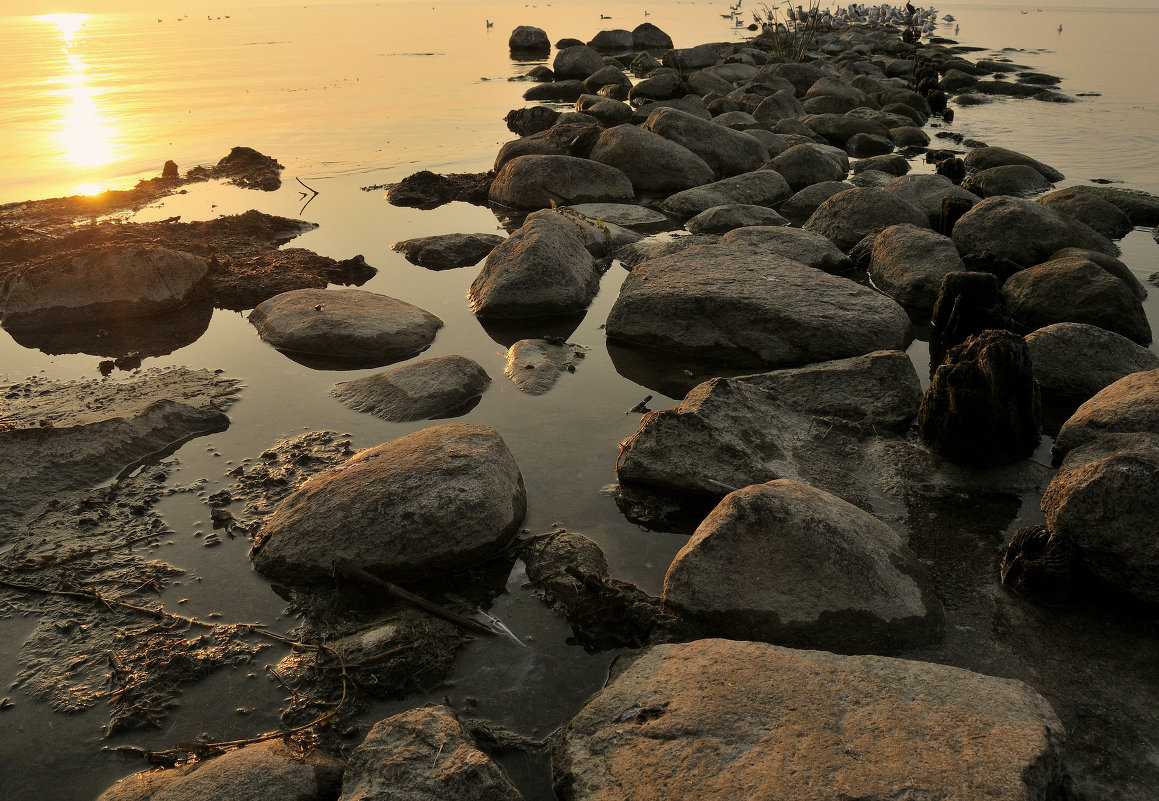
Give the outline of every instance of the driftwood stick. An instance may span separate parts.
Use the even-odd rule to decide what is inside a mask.
[[[333,565],[338,572],[366,583],[380,587],[392,595],[432,614],[443,618],[473,632],[495,636],[496,631],[478,621],[464,617],[431,602],[390,582],[384,580],[355,565],[336,560]]]

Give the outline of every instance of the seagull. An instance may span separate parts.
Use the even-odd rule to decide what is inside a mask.
[[[1063,31],[1063,27],[1061,23],[1058,28],[1058,33],[1060,33]]]
[[[487,28],[491,28],[495,25],[494,24],[493,22],[489,20],[485,20],[485,27]]]

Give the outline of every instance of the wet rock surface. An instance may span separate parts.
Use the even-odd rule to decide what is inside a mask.
[[[942,610],[922,565],[891,529],[868,513],[829,493],[787,478],[740,489],[725,496],[672,561],[665,578],[663,601],[697,624],[704,636],[717,636],[848,653],[892,653],[935,641],[941,636]]]
[[[655,646],[626,668],[569,723],[553,752],[557,791],[563,800],[607,798],[612,788],[638,799],[670,798],[692,782],[703,799],[732,798],[746,787],[780,787],[797,798],[822,799],[850,789],[863,799],[885,799],[916,790],[933,799],[959,798],[964,789],[991,798],[1047,797],[1061,783],[1060,748],[1067,735],[1049,703],[1026,685],[945,666],[872,656],[845,657],[818,651],[796,651],[758,643],[700,640],[689,644]],[[833,736],[813,737],[819,731],[833,732]]]
[[[467,411],[486,389],[491,380],[485,370],[470,358],[452,355],[421,361],[360,379],[336,384],[330,392],[350,408],[372,414],[385,420],[399,422],[457,416]]]
[[[388,296],[357,290],[307,290],[285,292],[255,307],[249,317],[262,339],[281,351],[304,358],[350,365],[379,366],[414,356],[426,349],[442,326],[442,320],[420,308]]]
[[[256,569],[264,575],[293,584],[326,582],[337,559],[381,575],[413,578],[463,567],[484,556],[493,555],[509,541],[525,514],[526,498],[522,477],[502,438],[494,429],[476,424],[453,423],[426,429],[356,454],[348,462],[316,476],[279,504],[264,526],[250,553]]]
[[[563,372],[575,372],[577,366],[586,354],[586,350],[580,346],[556,340],[537,339],[516,341],[508,350],[505,374],[520,390],[532,395],[540,395],[550,390]]]
[[[407,260],[417,265],[436,270],[450,269],[474,265],[484,258],[499,244],[503,241],[503,237],[493,234],[449,234],[405,240],[394,244],[392,249],[403,253]]]

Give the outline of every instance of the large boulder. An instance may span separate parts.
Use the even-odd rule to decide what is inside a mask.
[[[553,205],[567,205],[591,202],[630,202],[634,196],[632,184],[628,176],[618,169],[586,159],[563,155],[525,155],[508,160],[498,172],[491,186],[489,195],[491,202],[518,209],[532,209],[547,208]]]
[[[654,100],[658,101],[669,100],[682,96],[684,92],[684,87],[682,81],[676,74],[667,72],[660,72],[651,75],[635,84],[629,92],[628,97],[629,101],[644,100]]]
[[[1109,239],[1120,239],[1133,230],[1133,224],[1126,214],[1117,206],[1097,194],[1086,191],[1087,187],[1067,187],[1039,197],[1039,202],[1056,211],[1082,221],[1096,231]]]
[[[1097,326],[1083,323],[1064,322],[1045,326],[1026,335],[1034,371],[1046,401],[1062,405],[1081,404],[1122,377],[1137,372],[1159,369],[1159,355],[1118,334]]]
[[[827,237],[840,249],[847,252],[870,232],[883,230],[892,225],[907,223],[919,227],[928,227],[929,223],[925,214],[896,195],[881,189],[865,188],[854,188],[833,195],[818,207],[804,225],[804,229]]]
[[[977,466],[1001,465],[1029,457],[1035,450],[1040,440],[1041,403],[1039,390],[1034,378],[1028,349],[1022,337],[1007,331],[988,330],[951,349],[935,371],[923,399],[918,418],[922,439],[936,453],[951,461]]]
[[[0,321],[6,329],[32,328],[77,323],[98,324],[102,322],[163,315],[185,306],[204,293],[209,272],[208,261],[189,253],[156,247],[106,245],[91,249],[42,256],[24,263],[0,290]]]
[[[791,147],[771,160],[770,166],[784,177],[793,191],[798,192],[807,187],[818,183],[843,180],[848,172],[848,165],[842,163],[823,148],[813,143],[802,143]]]
[[[980,171],[1001,166],[1019,165],[1028,166],[1034,169],[1048,182],[1057,182],[1062,180],[1066,177],[1057,170],[1024,154],[1006,148],[996,147],[980,147],[968,152],[963,159],[966,167],[972,171]]]
[[[600,30],[588,43],[589,47],[600,52],[610,52],[615,53],[631,51],[634,46],[634,40],[632,32],[624,29]]]
[[[717,177],[726,177],[755,170],[768,159],[767,149],[757,140],[742,133],[675,108],[658,108],[650,113],[642,127],[673,141],[697,154],[711,167]]]
[[[885,187],[886,191],[894,194],[925,213],[932,227],[937,226],[941,218],[943,204],[947,198],[971,207],[979,201],[979,197],[955,184],[946,176],[935,174],[914,174],[897,177]]]
[[[685,227],[694,234],[724,233],[739,228],[753,226],[768,226],[789,225],[789,221],[772,209],[762,206],[743,204],[728,204],[707,209],[686,222]]]
[[[523,797],[511,783],[501,767],[479,749],[470,734],[447,706],[429,706],[400,713],[375,724],[362,742],[352,753],[342,783],[341,801],[430,801],[520,801]]]
[[[1062,427],[1053,445],[1052,454],[1055,460],[1061,460],[1073,449],[1109,433],[1146,433],[1159,434],[1159,370],[1149,370],[1130,374],[1107,386],[1083,404]]]
[[[279,738],[230,751],[214,758],[160,771],[150,770],[128,776],[104,792],[97,801],[328,801],[335,798],[341,785],[344,767],[343,762],[316,749],[302,751]]]
[[[846,181],[826,181],[803,188],[796,192],[787,200],[780,204],[778,210],[787,218],[796,222],[804,223],[815,211],[818,207],[835,194],[853,188],[853,184]]]
[[[543,29],[532,26],[517,26],[509,36],[509,49],[514,52],[541,52],[545,54],[550,50],[551,44],[547,34]]]
[[[1042,263],[1059,249],[1074,246],[1116,256],[1116,248],[1107,239],[1083,223],[1060,214],[1035,201],[1007,196],[989,197],[976,204],[958,220],[953,229],[952,238],[962,255],[987,253],[1027,266]]]
[[[1159,433],[1107,435],[1070,451],[1044,493],[1041,505],[1051,534],[1079,547],[1083,563],[1095,575],[1112,586],[1148,604],[1159,604]]]
[[[552,762],[561,801],[696,799],[703,801],[734,801],[738,798],[782,798],[804,801],[915,799],[930,801],[1024,801],[1054,797],[1063,776],[1061,750],[1067,733],[1047,701],[1022,682],[985,676],[950,666],[878,656],[843,656],[820,651],[799,651],[762,643],[702,640],[649,648],[581,709],[556,740]]]
[[[888,227],[874,238],[868,272],[874,286],[920,317],[929,319],[945,275],[964,270],[964,265],[951,239],[926,228],[920,228],[907,223]]]
[[[418,307],[387,296],[355,289],[301,289],[279,294],[255,307],[249,317],[262,339],[278,349],[287,353],[364,365],[384,365],[414,356],[429,347],[442,323],[441,319]]]
[[[806,113],[804,107],[791,89],[781,89],[781,90],[765,95],[751,109],[750,113],[760,124],[771,127],[781,120],[802,118]]]
[[[364,411],[388,421],[399,422],[449,417],[478,399],[491,381],[486,372],[477,362],[462,356],[452,355],[421,361],[362,378],[336,384],[330,393],[355,411]]]
[[[837,461],[846,466],[867,439],[894,434],[907,427],[917,414],[922,390],[912,363],[903,352],[894,350],[735,378],[715,378],[694,387],[677,407],[645,415],[637,432],[625,443],[616,467],[620,482],[654,486],[673,491],[720,497],[731,490],[780,478],[794,478],[837,493],[844,492],[845,467],[835,472],[832,468]]]
[[[547,316],[579,311],[587,307],[598,291],[600,271],[586,244],[585,238],[579,227],[562,213],[549,212],[529,217],[524,224],[490,254],[468,292],[473,312],[483,317],[508,317]]]
[[[552,69],[557,80],[577,79],[584,80],[606,66],[601,56],[592,48],[585,45],[577,45],[559,50],[554,58]]]
[[[748,366],[787,366],[846,357],[883,349],[904,348],[909,338],[909,320],[896,302],[855,282],[806,267],[798,262],[752,248],[712,245],[686,249],[667,258],[653,259],[637,266],[625,281],[609,315],[606,329],[609,337],[633,345]]]
[[[1019,197],[1029,197],[1043,193],[1053,188],[1053,184],[1042,175],[1039,171],[1028,165],[1022,164],[1012,164],[988,168],[968,175],[961,185],[965,189],[981,197],[1004,195]]]
[[[852,272],[852,263],[828,238],[801,229],[778,224],[773,226],[766,225],[738,228],[725,233],[721,238],[721,243],[730,246],[747,247],[788,258],[813,268],[836,274]]]
[[[526,511],[526,495],[521,474],[504,441],[493,428],[476,424],[454,423],[424,429],[359,453],[341,465],[315,475],[281,502],[267,520],[250,553],[255,569],[274,580],[295,584],[330,581],[334,561],[344,561],[389,578],[411,580],[469,566],[503,548],[517,529]]]
[[[787,478],[734,491],[718,504],[674,558],[665,576],[662,600],[708,635],[849,653],[894,653],[938,640],[944,617],[928,576],[915,555],[886,524],[861,509],[825,491]]]
[[[673,45],[671,37],[652,23],[644,22],[632,30],[633,48],[639,50],[657,50],[662,51],[672,49]]]
[[[791,189],[780,174],[772,170],[757,170],[679,192],[668,197],[661,205],[662,210],[675,217],[687,219],[715,206],[734,204],[758,205],[772,207],[791,195]]]
[[[808,115],[802,119],[805,125],[816,134],[824,138],[829,144],[841,148],[845,148],[850,139],[857,134],[867,134],[879,136],[888,141],[889,129],[880,123],[853,115],[828,113]]]
[[[714,179],[714,171],[700,156],[675,141],[631,124],[623,124],[601,132],[589,156],[592,160],[618,169],[629,178],[635,191],[639,193],[669,194],[709,183]]]
[[[1144,300],[1148,295],[1148,291],[1141,281],[1135,275],[1131,268],[1118,258],[1100,252],[1078,248],[1068,247],[1057,251],[1051,256],[1051,260],[1059,259],[1065,257],[1082,257],[1095,263],[1125,283],[1134,293],[1139,300]]]
[[[1151,343],[1152,333],[1143,306],[1131,288],[1091,260],[1083,256],[1066,256],[1015,272],[1002,287],[1011,316],[1028,331],[1059,322],[1079,322],[1098,326],[1122,335],[1142,344]]]

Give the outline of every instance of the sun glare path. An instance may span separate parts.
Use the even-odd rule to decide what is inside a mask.
[[[99,167],[114,161],[116,156],[111,129],[97,101],[98,91],[87,83],[86,66],[82,54],[74,51],[78,44],[79,34],[89,16],[85,14],[53,14],[37,17],[42,21],[55,26],[63,43],[64,69],[57,82],[66,87],[59,93],[66,101],[62,108],[55,140],[66,157],[75,165],[84,168]],[[86,183],[75,190],[82,194],[92,194],[101,190],[100,186],[94,183]]]

